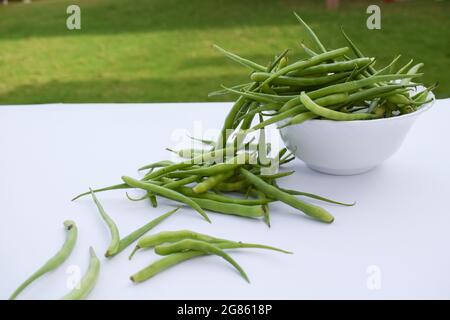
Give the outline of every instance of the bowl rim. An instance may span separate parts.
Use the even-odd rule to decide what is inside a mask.
[[[324,123],[322,124],[331,123],[336,124],[341,125],[339,124],[358,123],[377,123],[385,121],[385,122],[392,121],[399,121],[406,118],[418,116],[419,114],[429,110],[433,106],[436,99],[434,93],[430,91],[427,97],[428,99],[432,99],[431,101],[423,105],[418,109],[413,112],[406,114],[398,116],[394,116],[389,118],[385,118],[365,120],[346,120],[340,121],[325,119],[311,119],[299,124],[292,125],[281,129],[286,129],[290,127],[295,127],[307,123]],[[420,87],[425,87],[421,86],[417,86]]]

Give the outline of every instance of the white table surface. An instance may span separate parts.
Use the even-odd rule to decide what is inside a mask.
[[[189,229],[231,239],[274,245],[294,251],[295,255],[285,255],[270,251],[244,250],[231,254],[248,273],[252,284],[248,284],[226,263],[218,257],[203,257],[168,270],[148,281],[138,285],[131,283],[128,277],[157,258],[152,251],[139,252],[130,263],[125,252],[109,261],[102,257],[109,242],[109,233],[89,197],[71,203],[70,198],[90,186],[98,187],[119,182],[122,174],[137,176],[136,169],[140,165],[170,157],[164,148],[174,144],[184,129],[195,135],[206,131],[206,136],[218,128],[230,105],[226,103],[39,105],[31,106],[0,106],[0,275],[0,298],[5,299],[28,276],[59,249],[65,237],[62,224],[65,219],[74,219],[79,227],[79,239],[72,254],[62,267],[38,280],[22,293],[21,298],[57,299],[68,292],[67,282],[75,265],[84,273],[88,263],[88,246],[94,246],[102,262],[99,281],[89,298],[96,299],[254,299],[349,298],[371,299],[390,298],[450,298],[450,142],[450,99],[437,101],[433,108],[418,119],[398,153],[379,167],[363,175],[338,177],[313,172],[297,159],[287,166],[297,172],[284,180],[282,185],[357,203],[354,207],[325,206],[337,217],[333,224],[327,225],[305,218],[290,207],[280,204],[272,205],[272,228],[268,228],[262,222],[210,213],[213,222],[210,226],[188,207],[162,223],[153,231]],[[146,202],[126,201],[123,190],[98,195],[108,213],[113,217],[124,235],[171,208],[171,203],[162,201],[159,208],[154,209]]]

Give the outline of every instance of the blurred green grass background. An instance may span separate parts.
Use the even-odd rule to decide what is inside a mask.
[[[286,48],[293,49],[293,56],[303,55],[298,44],[307,38],[291,12],[295,10],[313,27],[327,47],[335,48],[346,44],[340,33],[341,24],[366,54],[377,57],[377,65],[385,65],[397,54],[402,54],[402,63],[412,58],[425,63],[423,82],[430,84],[438,80],[440,85],[436,92],[439,98],[450,97],[450,76],[448,68],[450,61],[450,1],[404,1],[386,4],[381,1],[342,1],[339,10],[326,10],[323,0],[298,1],[290,0],[127,0],[40,0],[27,4],[10,2],[8,6],[0,6],[0,104],[24,104],[62,102],[156,102],[211,101],[207,96],[208,92],[218,89],[221,84],[230,85],[247,81],[248,70],[230,62],[210,46],[214,43],[265,65],[277,53]],[[66,28],[66,7],[71,4],[78,4],[81,8],[82,30],[70,31]],[[377,4],[381,6],[382,30],[367,30],[366,25],[366,9],[369,4]],[[221,100],[233,100],[229,95]]]

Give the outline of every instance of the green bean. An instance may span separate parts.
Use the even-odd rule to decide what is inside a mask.
[[[408,69],[411,64],[412,64],[414,60],[412,59],[410,60],[395,73],[397,74],[401,74]]]
[[[393,104],[400,105],[411,105],[415,106],[417,105],[421,105],[425,102],[418,102],[408,97],[408,98],[403,94],[395,93],[391,95],[389,95],[386,99],[387,101]],[[428,102],[430,101],[425,101]]]
[[[394,90],[379,94],[370,98],[385,98],[390,96],[393,95],[397,94],[406,95],[408,94],[408,90],[406,89],[398,89]]]
[[[419,100],[426,101],[427,95],[428,97],[429,92],[431,92],[437,88],[439,84],[437,81],[436,83],[435,83],[421,91],[414,94],[411,98],[413,100]]]
[[[374,75],[378,75],[383,73],[385,71],[389,69],[390,70],[392,70],[394,65],[395,65],[397,61],[401,58],[401,55],[399,55],[395,57],[388,65],[374,73]]]
[[[212,200],[208,199],[196,198],[190,198],[195,202],[201,207],[207,210],[225,214],[233,215],[250,218],[258,218],[264,216],[264,210],[262,205],[246,205],[230,203],[226,203]]]
[[[282,154],[284,155],[280,155],[278,156],[280,160],[280,165],[286,163],[286,162],[289,157],[293,157],[295,158],[294,154],[292,153],[294,152],[290,152],[285,155],[285,154],[287,151],[287,148],[283,148],[282,150],[286,150],[286,151],[286,152]],[[288,163],[290,161],[289,159]]]
[[[344,37],[347,41],[352,49],[352,50],[358,58],[362,58],[366,56],[361,52],[361,51],[348,36],[345,32],[343,28],[344,27],[341,27],[341,31]],[[374,68],[370,66],[369,69],[369,73],[372,74],[373,74],[377,72]]]
[[[277,111],[281,106],[280,104],[270,103],[265,105],[264,105],[254,109],[245,114],[241,115],[237,120],[237,121],[241,121],[245,118],[248,117],[252,117],[252,118],[257,114],[262,112],[263,111]]]
[[[235,119],[242,107],[246,102],[246,99],[242,96],[240,96],[233,105],[226,117],[217,142],[215,146],[221,147],[225,147],[229,136],[231,134],[232,130],[234,127]],[[257,85],[256,83],[255,86]]]
[[[405,74],[396,74],[392,75],[383,75],[371,76],[371,77],[333,85],[316,90],[308,92],[308,96],[312,99],[317,99],[317,98],[336,93],[351,92],[370,85],[377,83],[389,81],[394,80],[399,80],[411,77],[418,77],[422,75],[422,74],[409,75]]]
[[[259,123],[252,128],[251,127],[251,131],[255,131],[265,127],[271,124],[273,124],[285,119],[293,116],[299,112],[300,107],[298,108],[293,108],[281,113],[278,115],[271,117],[271,118]]]
[[[240,173],[252,184],[258,189],[265,193],[269,197],[279,200],[305,213],[305,214],[324,222],[331,223],[335,218],[324,209],[314,205],[303,202],[291,195],[282,191],[275,187],[265,182],[265,181],[248,171],[243,168],[240,168]]]
[[[142,282],[173,266],[187,260],[197,257],[207,255],[206,253],[197,251],[187,251],[185,252],[175,253],[168,256],[162,258],[154,262],[145,268],[132,275],[130,278],[133,282]],[[273,248],[272,250],[276,249],[281,252],[290,253],[286,251],[279,249],[271,247],[263,246],[255,244],[245,244],[237,242],[226,242],[224,243],[215,243],[216,246],[222,249],[247,248],[257,248],[266,249]]]
[[[320,196],[310,193],[295,190],[287,189],[277,187],[282,191],[292,195],[298,195],[307,197],[326,202],[334,204],[336,204],[344,206],[353,206],[357,203],[356,202],[350,203],[345,203],[334,200]]]
[[[228,146],[227,144],[227,147],[222,149],[216,149],[211,151],[195,157],[190,160],[186,160],[185,163],[203,164],[206,163],[214,163],[223,162],[224,159],[229,156],[234,156],[237,150],[235,149],[233,145]]]
[[[292,254],[292,252],[288,251],[278,248],[266,245],[250,243],[238,242],[232,241],[226,240],[228,241],[218,242],[214,242],[213,244],[218,247],[222,249],[230,249],[249,248],[264,249],[268,250],[275,251],[287,254]]]
[[[318,74],[336,72],[350,71],[356,68],[362,67],[366,65],[374,60],[373,58],[362,57],[364,58],[359,58],[347,61],[341,61],[330,63],[321,64],[307,68],[297,72],[288,73],[288,76],[300,76]]]
[[[291,106],[287,104],[284,106],[289,106],[286,111],[281,112],[281,113],[266,120],[254,126],[251,130],[252,131],[258,130],[271,124],[273,124],[294,116],[301,113],[309,111],[306,107],[302,105],[302,103],[296,96],[295,100],[291,100],[292,104],[297,103],[297,99],[299,104]],[[333,94],[316,99],[316,103],[320,103],[325,106],[337,104],[346,100],[348,96],[346,93],[341,93],[337,94]]]
[[[177,170],[188,168],[196,164],[213,161],[222,160],[226,155],[233,154],[233,156],[235,151],[233,147],[228,147],[230,148],[219,149],[211,151],[195,157],[191,159],[165,167],[153,172],[150,174],[145,176],[143,180],[148,180],[156,178]]]
[[[131,189],[131,187],[124,183],[120,184],[119,184],[106,187],[97,189],[93,189],[93,192],[96,193],[113,190],[130,189]],[[81,197],[85,196],[86,195],[90,195],[90,191],[89,191],[82,193],[73,198],[72,201],[74,201]],[[159,181],[153,180],[148,180],[146,181],[157,185],[161,185],[163,184]],[[148,195],[146,195],[144,199],[148,197]],[[129,196],[127,197],[131,200]]]
[[[279,111],[282,113],[284,113],[288,111],[293,108],[297,108],[297,109],[301,107],[303,109],[299,110],[299,112],[306,111],[306,110],[301,104],[301,102],[298,94],[297,94],[293,96],[289,96],[290,99],[281,107]]]
[[[307,60],[299,61],[291,64],[275,72],[268,78],[262,83],[262,85],[266,84],[271,83],[271,81],[278,77],[286,74],[289,72],[296,70],[301,70],[311,66],[316,65],[322,62],[336,58],[343,55],[344,53],[348,51],[348,47],[345,47],[329,51],[310,58]]]
[[[166,148],[166,150],[173,153],[182,158],[190,159],[196,156],[197,156],[201,155],[205,153],[205,151],[207,152],[210,150],[198,149],[185,149],[175,150],[168,148]]]
[[[245,180],[239,180],[241,181],[227,182],[221,182],[214,188],[220,191],[229,192],[237,191],[241,191],[242,190],[248,186],[248,182]]]
[[[129,195],[128,192],[125,193],[128,200],[129,199],[131,201],[135,201],[135,202],[144,200],[148,198],[148,193],[147,193],[144,195],[138,198],[134,198]]]
[[[369,77],[373,76],[366,70],[368,69],[375,64],[376,60],[375,58],[368,63],[360,68],[355,68],[353,74],[346,82],[350,81],[348,80],[361,79],[365,78],[365,76]],[[377,84],[372,85],[375,86],[377,86]]]
[[[114,190],[124,189],[128,189],[130,188],[127,184],[121,183],[123,184],[118,184],[111,186],[106,187],[97,189],[95,189],[92,191],[96,193],[99,192]],[[87,191],[87,192],[82,193],[74,197],[71,201],[74,201],[83,196],[88,195],[92,192],[91,191]]]
[[[374,72],[372,73],[367,70],[370,66],[371,68],[374,63],[375,65],[376,60],[373,61],[373,62],[369,64],[357,75],[357,79],[362,79],[371,77],[378,71],[374,69],[373,68]],[[348,61],[353,59],[344,55],[344,59]],[[376,86],[379,84],[373,84],[370,86]]]
[[[266,180],[273,180],[285,177],[292,175],[296,171],[289,171],[287,172],[279,172],[274,174],[262,175],[260,177],[261,179]]]
[[[209,218],[201,207],[190,199],[176,191],[166,188],[149,183],[144,182],[131,178],[132,177],[123,176],[122,179],[125,183],[132,187],[138,188],[149,191],[162,196],[166,198],[184,203],[190,206],[198,212],[206,221],[211,222]]]
[[[278,129],[281,129],[286,127],[292,125],[300,124],[308,120],[310,120],[318,117],[319,116],[312,112],[305,112],[292,117],[287,123],[283,125],[278,127]]]
[[[290,162],[294,160],[295,159],[295,155],[291,154],[290,156],[280,160],[280,165],[282,165]]]
[[[277,67],[278,67],[281,62],[282,59],[286,57],[286,56],[290,50],[291,49],[285,49],[284,51],[275,57],[273,61],[269,64],[265,71],[268,72],[270,72]]]
[[[165,185],[163,184],[165,183],[160,180],[158,180],[154,179],[156,180],[150,179],[152,180],[139,180],[142,182],[146,183],[150,183],[154,185],[161,186]],[[163,177],[159,177],[156,179],[160,179]],[[131,186],[130,188],[132,188]]]
[[[143,237],[138,241],[137,248],[152,248],[158,245],[165,243],[170,243],[177,242],[184,239],[191,239],[209,242],[219,242],[228,241],[228,240],[210,236],[205,234],[200,233],[189,230],[183,229],[184,230],[168,231],[162,231],[156,234],[151,235]]]
[[[239,111],[236,115],[235,120],[234,118],[233,128],[237,128],[239,125],[240,121],[236,120],[238,119],[243,115],[248,113],[250,108],[251,108],[254,103],[255,102],[250,101],[246,101],[246,102]],[[227,144],[228,146],[228,143]]]
[[[141,270],[130,276],[130,280],[136,283],[140,283],[173,266],[182,262],[190,259],[196,257],[206,255],[206,253],[197,251],[186,251],[188,252],[176,253],[171,255],[163,258],[154,262],[147,267]]]
[[[274,92],[282,97],[286,95],[295,95],[301,88],[294,86],[273,86],[272,89]]]
[[[202,177],[207,177],[216,175],[234,170],[237,166],[229,165],[231,164],[222,163],[211,166],[204,166],[196,169],[183,171],[177,171],[169,173],[164,176],[158,179],[164,179],[168,178],[173,180],[174,179],[182,179],[187,178],[192,176],[196,176],[200,181]],[[170,188],[173,189],[175,188]]]
[[[241,57],[237,55],[227,51],[223,49],[217,45],[213,45],[213,47],[226,56],[232,60],[238,63],[251,69],[261,71],[265,71],[266,67],[260,65],[250,60]]]
[[[285,147],[281,149],[278,154],[277,158],[280,159],[284,156],[287,152],[288,151],[286,147]]]
[[[427,103],[433,99],[427,100],[429,93],[432,90],[438,85],[436,84],[425,89],[419,93],[414,95],[412,98],[415,104],[415,110],[416,110],[422,105],[426,103]]]
[[[356,78],[361,73],[359,69],[358,71],[358,68],[354,68],[353,70],[348,76],[345,81],[342,82],[348,82]]]
[[[307,32],[307,33],[320,50],[323,53],[327,52],[327,51],[324,46],[321,42],[317,36],[309,26],[308,23],[307,25],[295,11],[294,14],[298,21],[300,22]]]
[[[222,87],[226,90],[230,92],[255,101],[265,103],[276,103],[276,100],[269,98],[265,96],[267,94],[259,94],[247,91],[239,91],[229,88],[226,87],[222,85]]]
[[[275,69],[277,71],[284,67],[288,65],[288,60],[286,56],[284,57],[282,57],[279,62]],[[270,90],[270,87],[269,88]]]
[[[200,180],[200,177],[193,175],[194,176],[189,176],[185,178],[178,180],[174,181],[174,180],[163,177],[161,179],[166,183],[162,186],[169,189],[176,189],[179,187],[184,186],[193,182],[196,182]]]
[[[408,70],[407,74],[411,75],[412,74],[416,74],[420,68],[421,68],[425,65],[423,63],[419,63],[415,65]],[[401,83],[402,84],[404,85],[409,83],[411,79],[403,79]]]
[[[95,195],[95,194],[91,188],[90,189],[91,195],[95,203],[102,218],[107,225],[109,229],[111,237],[110,245],[109,246],[105,254],[105,256],[109,256],[114,255],[117,251],[119,247],[119,244],[120,238],[118,229],[115,223],[109,216],[105,211],[103,207]]]
[[[300,44],[303,49],[308,56],[311,57],[316,56],[317,54],[317,53],[308,47],[302,42]]]
[[[147,195],[151,204],[153,208],[156,208],[158,205],[157,199],[155,194],[151,192],[150,193],[148,190]]]
[[[224,163],[220,163],[207,167],[203,167],[196,169],[188,170],[181,172],[181,176],[189,176],[193,175],[200,176],[212,176],[226,172],[232,171],[245,164],[248,164],[250,160],[250,157],[248,153],[242,153]],[[173,176],[168,175],[172,178]],[[178,173],[178,177],[180,176]]]
[[[182,240],[188,239],[212,243],[212,244],[222,246],[228,245],[226,248],[257,248],[271,250],[290,254],[291,252],[274,247],[260,244],[253,244],[240,242],[219,238],[189,230],[178,230],[176,231],[163,231],[156,234],[145,236],[140,238],[135,248],[130,256],[130,260],[139,249],[145,249],[152,248],[165,243],[173,243],[178,242]]]
[[[337,73],[320,77],[298,77],[284,76],[280,76],[270,82],[273,84],[276,85],[303,86],[314,86],[327,84],[336,81],[343,79],[349,76],[351,72],[340,72],[342,73]],[[255,72],[251,74],[251,79],[256,82],[262,82],[271,77],[272,73]],[[261,101],[264,102],[271,102],[269,101]]]
[[[344,30],[344,29],[341,25],[341,32],[346,40],[350,46],[353,52],[357,57],[361,58],[365,56],[360,50],[354,43],[347,35]],[[350,59],[349,57],[348,59]]]
[[[197,251],[202,252],[208,254],[213,254],[221,257],[232,265],[241,275],[247,282],[250,282],[248,276],[239,264],[220,248],[213,245],[209,243],[196,240],[187,239],[171,244],[160,245],[155,248],[155,253],[162,255],[168,255],[172,253],[187,251]]]
[[[266,139],[265,130],[264,128],[260,130],[258,146],[258,162],[260,165],[265,166],[270,165],[270,160],[268,157],[268,152],[266,148]],[[261,114],[259,116],[259,121],[263,123],[263,118]]]
[[[175,164],[164,167],[158,170],[145,175],[143,179],[144,181],[146,180],[155,179],[166,174],[174,171],[183,169],[188,168],[193,166],[193,162],[192,164],[191,161],[186,161],[182,162],[176,163]]]
[[[194,187],[193,186],[193,191],[196,193],[203,193],[211,189],[212,189],[218,184],[226,180],[235,174],[233,170],[230,171],[211,176],[199,183]]]
[[[287,95],[282,97],[287,99],[286,100],[282,107],[278,110],[278,111],[282,113],[289,110],[290,109],[296,107],[297,107],[302,104],[301,103],[299,99],[299,94],[296,94],[292,95]]]
[[[259,190],[255,190],[255,193],[257,197],[263,201],[266,201],[266,204],[263,204],[264,217],[264,221],[270,229],[271,224],[270,221],[270,217],[269,204],[268,206],[269,201],[264,193]]]
[[[216,146],[226,146],[228,138],[231,133],[231,129],[235,128],[235,121],[236,117],[239,113],[245,103],[245,99],[241,96],[235,103],[229,112],[225,120]],[[277,65],[280,60],[290,51],[286,49],[267,67],[266,72],[271,72]],[[258,83],[253,83],[248,90],[251,91],[258,88]],[[265,86],[259,86],[262,88]]]
[[[420,106],[426,103],[431,100],[427,100],[429,92],[427,89],[422,92],[421,91],[421,95],[418,95],[415,99],[414,101],[417,103],[417,106]]]
[[[218,90],[208,93],[208,97],[212,97],[222,95],[228,94],[229,92],[228,90],[222,89],[220,90]],[[250,86],[251,86],[252,83],[244,83],[246,84],[241,84],[231,87],[231,89],[237,90],[246,88]],[[216,143],[214,142],[210,145],[214,145]]]
[[[148,169],[152,169],[161,167],[165,167],[174,164],[174,162],[167,160],[162,160],[164,161],[160,161],[156,162],[143,166],[138,169],[138,171],[140,171]]]
[[[134,249],[129,256],[130,261],[139,249],[145,249],[152,248],[159,245],[166,243],[172,243],[180,241],[186,239],[190,239],[208,242],[215,243],[229,241],[227,240],[218,238],[192,231],[188,230],[179,230],[175,231],[163,231],[156,234],[145,236],[139,239],[137,244]]]
[[[181,187],[176,190],[189,197],[203,199],[207,199],[224,203],[238,204],[245,205],[259,205],[266,204],[269,202],[256,199],[244,199],[232,197],[225,196],[209,192],[202,193],[198,194],[193,192],[191,188]]]
[[[369,89],[364,90],[355,92],[348,96],[348,97],[344,102],[344,104],[349,104],[354,102],[366,100],[371,99],[375,97],[379,97],[381,95],[392,92],[396,92],[397,89],[401,89],[406,88],[406,86],[398,84],[398,85],[393,84],[395,85],[386,85],[378,87],[374,87]]]
[[[82,278],[80,282],[72,291],[65,295],[62,299],[65,300],[80,300],[86,298],[91,291],[94,287],[98,277],[100,269],[100,262],[95,253],[94,249],[90,246],[90,260],[88,270]]]
[[[325,106],[330,106],[345,102],[346,102],[349,96],[347,92],[342,92],[344,93],[336,93],[328,95],[323,96],[319,98],[314,99],[315,102],[320,105]],[[280,110],[282,113],[292,108],[297,108],[298,112],[302,112],[306,111],[304,107],[302,105],[301,107],[301,102],[299,99],[299,95],[297,95],[282,107]]]
[[[232,182],[236,182],[242,180],[242,177],[236,174],[232,176],[231,177],[224,181],[224,183]]]
[[[252,94],[247,97],[250,99],[252,99],[259,102],[264,103],[270,104],[274,106],[274,109],[279,109],[279,104],[281,103],[285,103],[293,98],[297,96],[298,95],[286,95],[282,96],[282,95],[269,94],[257,92],[253,92]]]
[[[390,67],[388,73],[396,73],[396,70],[395,72],[398,62],[399,61],[395,59],[395,62],[391,64],[390,63]],[[401,55],[398,55],[398,57],[401,57]]]
[[[363,113],[357,114],[349,114],[329,109],[321,106],[317,104],[312,100],[308,96],[306,93],[302,92],[300,98],[303,104],[307,109],[316,114],[325,118],[333,120],[341,121],[360,120],[364,120],[377,118],[377,116],[372,114]]]
[[[181,208],[179,207],[176,208],[154,219],[143,226],[132,232],[128,235],[122,239],[120,240],[118,249],[115,253],[111,255],[107,255],[107,257],[111,257],[116,255],[121,252],[125,249],[131,244],[141,237],[146,233],[158,225],[164,220],[176,212]]]
[[[390,102],[391,103],[399,105],[411,104],[411,100],[402,95],[398,94],[388,96],[386,100]]]
[[[245,97],[240,96],[237,100],[232,107],[226,117],[218,139],[218,142],[216,144],[216,148],[219,147],[225,147],[229,136],[231,133],[231,129],[233,129],[234,119],[235,121],[236,116],[239,112],[239,111],[246,101]],[[257,83],[253,83],[249,89],[251,91],[257,88],[258,84]]]
[[[77,227],[75,222],[68,220],[64,221],[64,226],[67,231],[66,239],[61,249],[40,268],[35,272],[20,285],[9,298],[10,300],[14,300],[26,287],[34,281],[39,278],[43,275],[55,269],[61,265],[68,258],[72,251],[75,245],[77,238]]]
[[[199,142],[203,144],[211,146],[215,146],[215,142],[212,140],[196,138],[197,137],[193,137],[188,134],[187,136],[192,140],[195,141]],[[250,83],[246,84],[244,85],[250,85]]]

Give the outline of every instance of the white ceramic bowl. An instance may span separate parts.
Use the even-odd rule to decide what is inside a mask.
[[[324,173],[336,175],[350,175],[363,173],[370,170],[380,164],[391,156],[398,150],[412,125],[419,115],[431,108],[434,102],[434,96],[431,92],[427,98],[433,98],[433,101],[423,106],[418,110],[410,114],[389,118],[370,120],[352,121],[310,120],[300,124],[290,126],[280,129],[281,136],[287,148],[312,169]],[[288,121],[284,120],[280,125]]]

